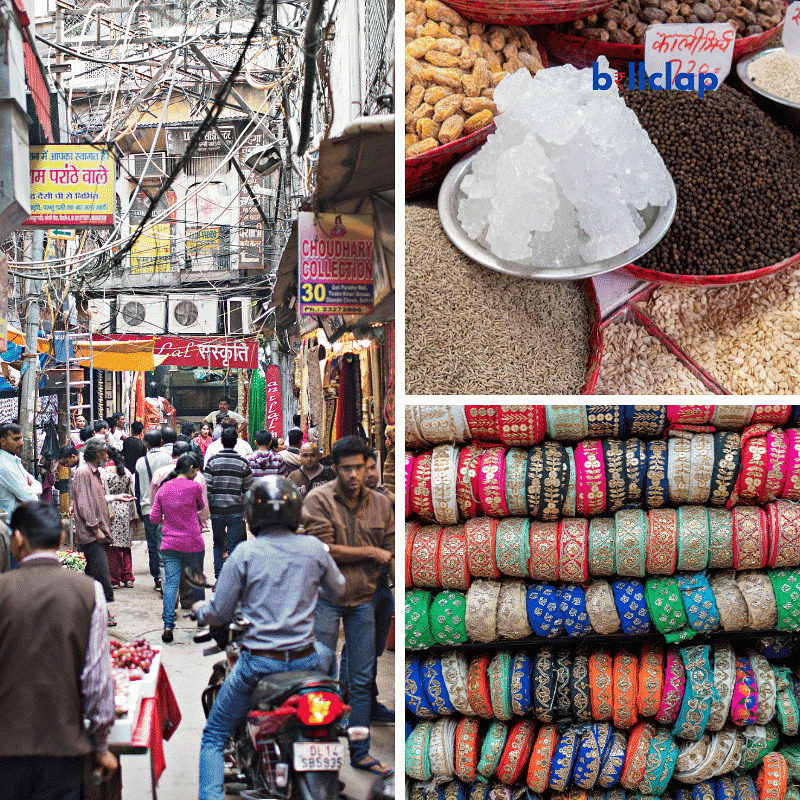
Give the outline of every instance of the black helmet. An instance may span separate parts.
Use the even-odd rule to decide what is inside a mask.
[[[294,531],[300,526],[302,501],[294,484],[285,478],[277,475],[268,475],[254,481],[245,498],[245,518],[252,534],[257,535],[269,526],[277,526],[286,527]]]

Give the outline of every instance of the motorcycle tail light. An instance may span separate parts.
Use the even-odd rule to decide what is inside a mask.
[[[341,715],[344,709],[344,705],[339,697],[334,693],[323,691],[319,692],[310,692],[300,697],[297,708],[297,716],[301,722],[307,725],[322,725],[331,723]]]
[[[285,721],[294,715],[295,711],[294,707],[285,705],[271,711],[253,710],[249,712],[247,720],[247,729],[254,746],[258,748],[265,737],[271,736],[281,728]]]

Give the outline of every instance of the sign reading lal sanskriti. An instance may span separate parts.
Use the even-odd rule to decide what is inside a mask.
[[[299,263],[298,267],[299,313],[309,315],[362,315],[373,311],[373,247],[374,225],[372,215],[318,214],[300,211],[298,223]]]
[[[115,165],[113,157],[106,145],[51,144],[30,147],[31,215],[23,226],[42,228],[86,228],[109,227],[113,226]]]

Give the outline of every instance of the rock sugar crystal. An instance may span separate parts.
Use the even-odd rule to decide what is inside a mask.
[[[620,97],[616,86],[604,91],[593,90],[592,70],[567,65],[541,70],[533,78],[525,69],[506,76],[498,85],[493,95],[500,115],[495,118],[496,130],[472,160],[472,171],[462,180],[458,217],[466,233],[490,249],[498,258],[532,265],[560,268],[599,261],[622,253],[637,243],[646,225],[639,213],[649,206],[665,206],[670,200],[670,178],[663,161],[636,117]],[[606,58],[599,59],[600,70],[611,74]]]

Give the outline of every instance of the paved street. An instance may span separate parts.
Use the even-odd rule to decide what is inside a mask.
[[[126,639],[145,638],[149,643],[163,647],[163,662],[179,704],[182,716],[181,724],[169,742],[164,743],[167,768],[158,785],[159,800],[193,800],[197,797],[199,744],[205,719],[200,702],[200,694],[207,682],[213,665],[220,655],[204,657],[201,650],[212,645],[198,645],[191,640],[197,625],[185,617],[186,611],[178,611],[173,643],[164,646],[161,641],[161,595],[153,590],[153,583],[148,571],[146,542],[136,540],[133,544],[133,559],[136,584],[135,588],[116,590],[112,610],[118,621],[118,626],[109,630],[111,635]],[[145,800],[149,798],[150,770],[148,756],[122,756],[123,800]],[[372,755],[384,762],[394,765],[394,726],[372,727]],[[378,682],[382,702],[394,708],[394,654],[387,651],[379,661]],[[372,781],[368,773],[354,770],[346,765],[342,772],[346,795],[355,800],[365,799]],[[210,541],[207,541],[206,573],[213,575]]]

